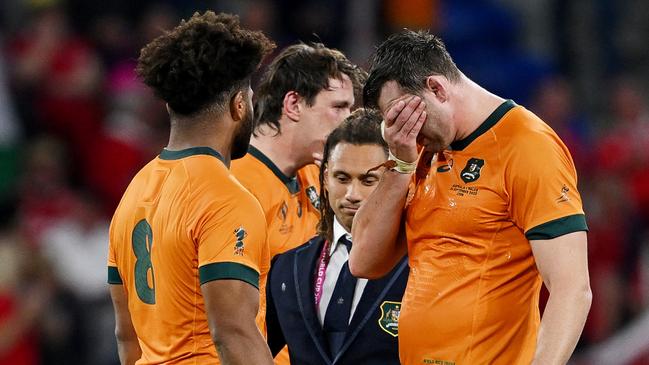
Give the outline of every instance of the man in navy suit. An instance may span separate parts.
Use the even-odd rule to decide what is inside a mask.
[[[302,245],[276,257],[268,277],[267,294],[267,329],[269,346],[274,356],[284,345],[288,345],[291,365],[350,364],[399,364],[398,349],[398,319],[409,270],[405,256],[387,276],[377,280],[357,279],[351,276],[347,262],[352,245],[350,232],[354,215],[367,196],[374,190],[380,179],[383,167],[372,169],[387,161],[389,148],[381,136],[379,113],[362,110],[356,111],[329,135],[325,145],[320,173],[321,193],[319,198],[321,215],[318,235]]]

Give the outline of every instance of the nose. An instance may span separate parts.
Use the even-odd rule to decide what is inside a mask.
[[[359,180],[354,179],[347,187],[345,198],[347,200],[350,202],[355,203],[362,201],[361,188],[361,184]]]

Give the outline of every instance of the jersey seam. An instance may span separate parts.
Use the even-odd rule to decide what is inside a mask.
[[[472,318],[472,323],[470,344],[468,356],[468,361],[470,362],[473,354],[474,340],[477,329],[477,317],[480,304],[479,302],[482,295],[484,284],[484,277],[486,274],[486,267],[490,261],[494,251],[494,247],[496,240],[496,238],[503,227],[504,222],[500,222],[490,241],[490,245],[485,259],[480,270],[480,276],[476,293],[476,302],[474,306],[474,312]],[[502,164],[501,147],[497,137],[497,134],[494,130],[496,126],[495,125],[487,131],[491,134],[496,146],[497,154],[497,165]],[[501,174],[501,182],[504,183],[504,174]],[[501,123],[505,118],[505,114],[499,120]]]
[[[193,302],[193,310],[192,333],[192,337],[191,341],[193,342],[193,352],[196,353],[197,352],[198,344],[196,341],[197,330],[198,304],[198,292],[199,288],[196,281],[194,281],[193,286],[194,295]],[[187,180],[189,196],[191,202],[193,197],[193,193],[189,169],[187,167],[186,162],[187,161],[183,160],[183,167],[187,176],[189,177]],[[182,219],[183,227],[187,227],[186,212],[187,211],[183,211]],[[190,241],[194,242],[191,236],[189,235],[187,230],[183,231],[187,237]],[[197,261],[198,259],[198,248],[196,247]],[[198,266],[196,270],[197,275],[198,273]]]
[[[486,267],[490,260],[492,256],[494,249],[494,243],[496,242],[496,238],[502,229],[504,224],[503,222],[500,222],[498,228],[494,233],[490,242],[491,244],[487,256],[484,261],[481,268],[481,272],[476,295],[476,302],[474,306],[474,313],[473,313],[471,334],[469,352],[468,357],[468,361],[470,364],[472,357],[472,353],[474,345],[474,340],[475,334],[477,327],[477,316],[479,304],[479,300],[481,297],[484,284],[484,276],[486,273]]]

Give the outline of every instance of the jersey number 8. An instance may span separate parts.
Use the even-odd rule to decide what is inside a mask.
[[[136,259],[134,273],[136,291],[139,298],[146,304],[155,304],[155,286],[154,273],[151,258],[151,252],[153,240],[152,229],[148,222],[143,219],[138,222],[135,227],[132,234],[132,246]],[[151,285],[149,285],[149,269],[151,272]]]

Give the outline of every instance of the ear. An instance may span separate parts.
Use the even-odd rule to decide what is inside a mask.
[[[287,116],[290,119],[294,121],[298,121],[299,119],[302,108],[302,106],[300,103],[302,99],[298,93],[294,91],[290,91],[285,94],[283,102],[283,114]]]
[[[231,98],[229,107],[231,116],[233,120],[237,122],[242,120],[246,117],[245,112],[246,114],[246,100],[244,91],[240,91],[236,92],[232,98]]]
[[[443,76],[439,75],[429,75],[426,80],[426,86],[427,90],[433,93],[440,102],[444,102],[448,100],[449,92],[448,88],[449,86],[448,80]]]

